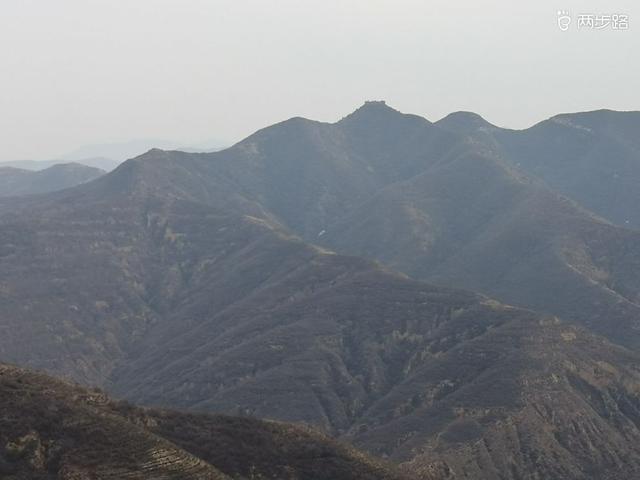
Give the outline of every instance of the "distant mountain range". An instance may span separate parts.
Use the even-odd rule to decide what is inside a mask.
[[[61,159],[53,160],[30,160],[14,161],[0,162],[0,168],[14,168],[22,170],[37,171],[41,171],[58,165],[62,165],[71,163],[99,169],[106,172],[112,170],[118,166],[120,162],[108,158],[100,157],[93,158],[82,158],[77,161],[73,161]]]
[[[79,164],[70,163],[66,164],[58,164],[41,170],[35,171],[10,167],[0,167],[0,197],[7,196],[47,193],[75,186],[93,180],[106,173],[104,170]]]
[[[570,177],[595,178],[594,165],[608,171],[614,163],[640,167],[633,145],[637,114],[607,112],[567,115],[549,121],[554,135],[536,139],[537,131],[503,132],[473,114],[457,113],[436,123],[395,111],[382,102],[370,102],[333,125],[297,118],[266,128],[224,151],[198,154],[154,149],[89,183],[39,196],[0,199],[0,359],[70,377],[141,403],[306,422],[367,450],[400,463],[405,472],[430,480],[563,478],[569,480],[634,478],[640,471],[640,232],[618,218],[616,188],[601,188],[597,209],[580,198],[589,180],[568,185]],[[625,160],[600,157],[596,145],[620,149]],[[588,128],[593,149],[575,139]],[[562,167],[553,175],[545,172],[551,159]],[[639,191],[631,181],[623,192],[630,198]]]
[[[36,171],[45,169],[60,164],[75,163],[100,169],[108,172],[113,170],[124,161],[138,156],[153,148],[194,152],[208,152],[220,150],[226,145],[222,142],[213,140],[208,142],[187,147],[180,143],[156,139],[141,139],[130,141],[83,146],[58,158],[49,160],[25,160],[0,162],[0,168],[9,167]]]
[[[167,150],[177,150],[195,152],[208,152],[220,150],[229,145],[221,140],[214,139],[194,144],[187,145],[183,142],[179,142],[150,138],[145,138],[126,141],[89,145],[82,146],[73,151],[63,155],[61,158],[68,161],[76,161],[82,163],[85,159],[98,158],[106,158],[110,159],[118,164],[128,159],[136,157],[153,148],[157,148]]]

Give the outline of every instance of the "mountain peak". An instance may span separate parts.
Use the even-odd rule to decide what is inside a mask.
[[[364,104],[361,108],[388,108],[393,110],[392,108],[387,105],[385,100],[366,100]]]
[[[359,124],[363,126],[373,127],[378,124],[387,124],[387,122],[395,120],[420,119],[420,121],[430,123],[424,118],[414,115],[405,114],[391,107],[383,100],[369,100],[352,113],[345,117],[338,123],[345,124]]]
[[[395,114],[399,114],[400,112],[387,105],[386,101],[382,100],[367,100],[364,104],[354,111],[353,113],[346,117],[347,118],[351,117],[355,115],[364,115],[387,114],[391,113]]]
[[[166,155],[167,151],[156,147],[150,149],[144,153],[135,158],[144,157],[148,157],[162,155]]]
[[[66,162],[55,164],[44,169],[38,172],[44,172],[67,171],[82,171],[91,172],[89,171],[98,172],[101,174],[106,173],[103,169],[96,167],[88,166],[84,164],[76,162],[70,161],[72,162]]]
[[[449,114],[435,123],[436,125],[444,129],[462,133],[470,133],[481,129],[494,128],[498,128],[486,120],[480,115],[476,113],[467,111],[457,111]]]

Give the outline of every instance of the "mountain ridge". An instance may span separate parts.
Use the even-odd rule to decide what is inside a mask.
[[[102,170],[77,163],[56,164],[39,171],[33,171],[12,166],[0,166],[0,196],[11,196],[30,195],[47,193],[72,187],[96,179],[106,172]]]
[[[330,439],[308,428],[248,418],[189,414],[175,411],[144,409],[113,400],[98,390],[89,390],[36,373],[0,363],[0,404],[5,414],[0,420],[0,439],[4,448],[0,452],[0,475],[8,480],[137,479],[159,478],[176,480],[181,479],[281,478],[302,479],[408,479],[386,464]]]
[[[379,455],[386,455],[427,478],[513,480],[539,475],[584,480],[594,473],[633,476],[637,470],[637,354],[592,333],[597,332],[632,349],[637,345],[638,232],[616,226],[554,191],[485,144],[375,103],[345,123],[328,124],[297,119],[260,131],[225,151],[205,154],[152,150],[89,184],[20,201],[0,200],[0,298],[6,335],[0,342],[1,358],[66,375],[142,402],[311,423]],[[478,290],[489,296],[423,283],[407,275]],[[535,307],[543,314],[512,307],[490,298]]]

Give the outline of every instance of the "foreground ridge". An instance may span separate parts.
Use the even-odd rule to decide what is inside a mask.
[[[114,401],[98,390],[90,390],[37,373],[0,364],[0,477],[4,480],[114,480],[119,479],[142,480],[180,480],[184,479],[221,480],[244,478],[337,479],[400,480],[404,477],[386,465],[307,428],[247,418],[189,414],[165,410],[140,409],[125,402]]]

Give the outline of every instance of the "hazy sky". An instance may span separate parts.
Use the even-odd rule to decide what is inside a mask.
[[[608,108],[640,111],[640,5],[639,1],[536,0],[525,1],[295,0],[0,0],[0,161],[55,157],[82,145],[152,137],[195,145],[213,138],[232,142],[264,126],[296,115],[333,122],[369,99],[383,99],[396,108],[435,120],[454,110],[473,110],[497,125],[521,128],[559,112]],[[630,15],[628,31],[577,29],[577,17],[579,13]],[[566,33],[557,28],[557,11],[569,9],[574,21]]]

